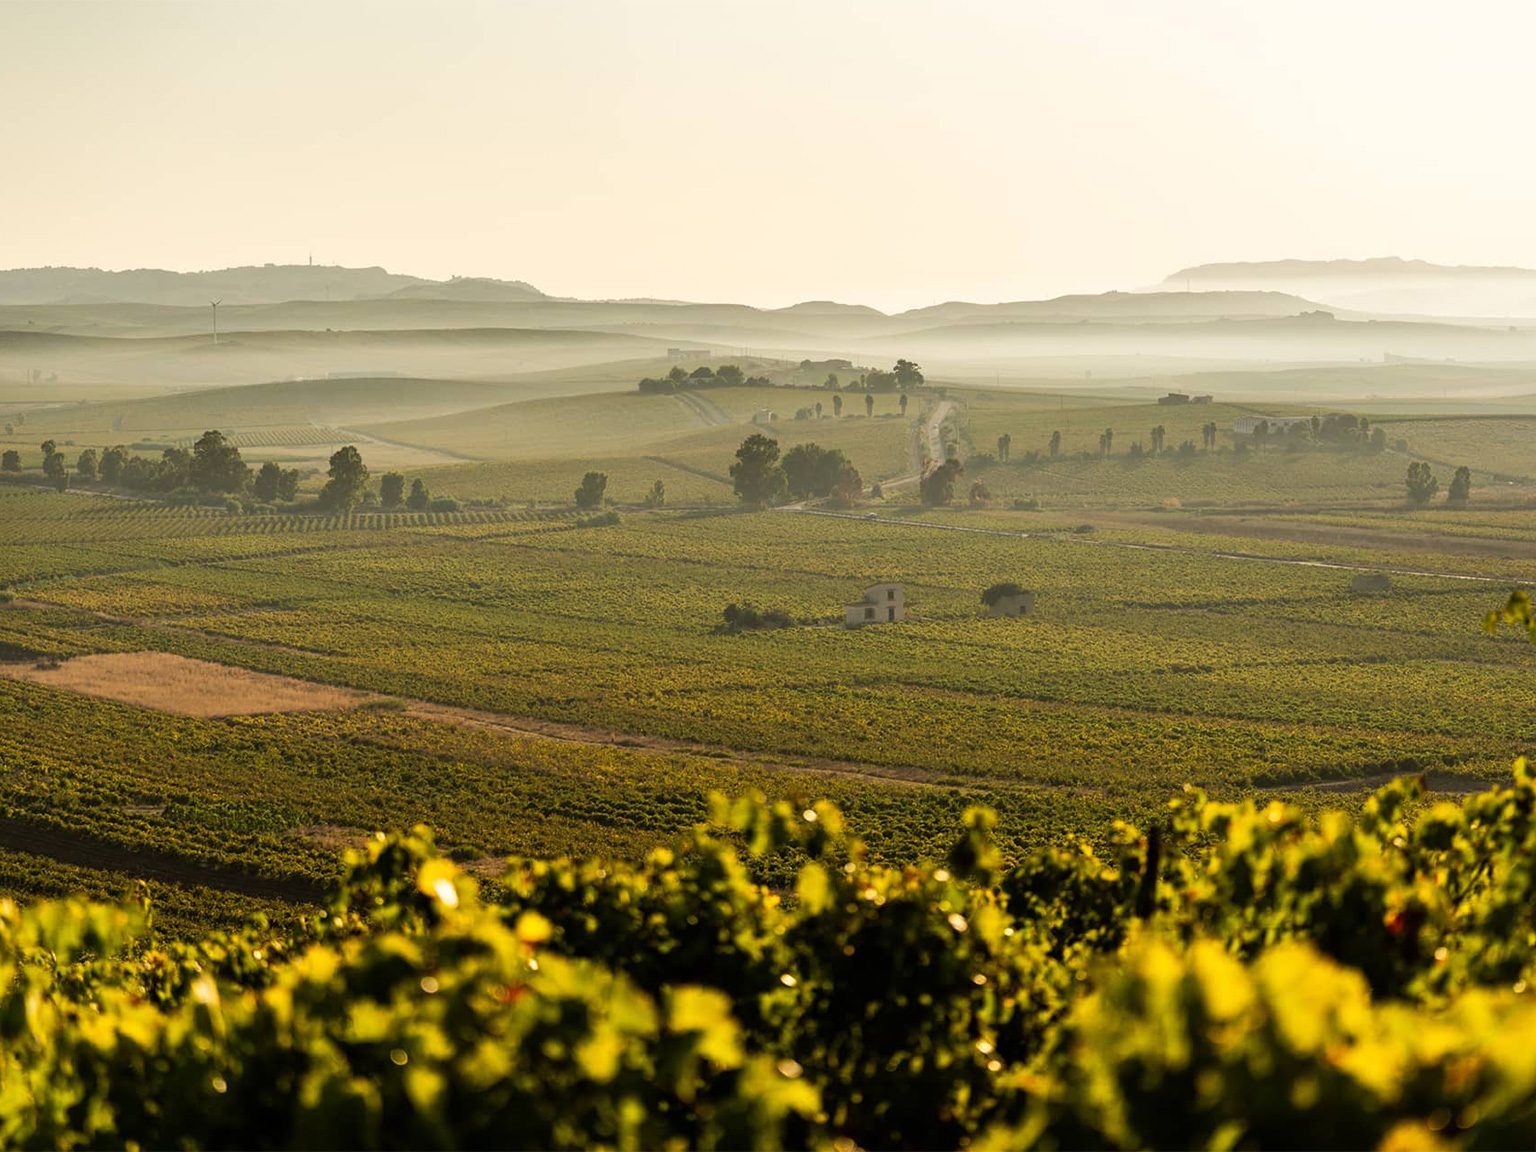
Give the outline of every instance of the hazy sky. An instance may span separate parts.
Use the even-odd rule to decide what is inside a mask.
[[[953,298],[995,300],[1144,285],[1185,264],[1228,259],[1402,255],[1452,262],[1536,264],[1535,4],[1400,0],[995,0],[991,2],[583,2],[130,2],[0,2],[0,266],[56,264],[193,269],[272,261],[377,264],[417,274],[519,277],[555,294],[729,299],[771,305],[824,296],[894,308]]]

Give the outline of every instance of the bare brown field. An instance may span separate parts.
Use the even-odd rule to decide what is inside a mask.
[[[53,666],[24,663],[0,663],[0,675],[161,711],[200,717],[211,717],[306,711],[326,711],[355,707],[372,698],[364,693],[158,652],[92,654],[76,657]]]

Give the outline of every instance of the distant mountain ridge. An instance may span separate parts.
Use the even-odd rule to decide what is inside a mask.
[[[1233,280],[1270,277],[1281,279],[1304,277],[1364,277],[1369,278],[1407,276],[1536,278],[1536,270],[1517,266],[1446,265],[1422,260],[1391,256],[1362,259],[1339,259],[1322,261],[1293,259],[1245,262],[1207,263],[1182,269],[1168,276],[1162,285],[1171,289],[1186,280]]]
[[[1179,291],[1155,291],[1144,293],[1111,291],[1100,294],[1075,294],[1046,299],[983,304],[953,301],[899,313],[897,318],[905,321],[988,322],[1008,320],[1046,320],[1063,318],[1150,319],[1175,318],[1237,318],[1296,315],[1319,307],[1309,299],[1271,289],[1202,291],[1198,293]]]
[[[507,281],[488,278],[455,277],[445,282],[427,281],[409,285],[388,294],[390,298],[411,299],[456,300],[491,303],[535,301],[549,299],[546,294],[524,281]]]
[[[1277,290],[1320,301],[1332,307],[1379,314],[1476,318],[1536,318],[1536,269],[1513,266],[1444,265],[1416,259],[1379,257],[1361,260],[1281,260],[1203,264],[1179,270],[1148,290],[1155,293],[1182,290]]]
[[[229,305],[272,304],[296,300],[360,300],[410,294],[425,298],[526,301],[547,299],[538,289],[519,281],[461,278],[439,281],[390,272],[380,267],[351,268],[325,265],[265,265],[196,272],[178,272],[160,269],[105,270],[98,268],[52,267],[0,270],[0,305],[53,305],[135,303],[201,307],[214,299]]]

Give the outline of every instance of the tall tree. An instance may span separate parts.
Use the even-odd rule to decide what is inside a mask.
[[[830,494],[848,462],[840,449],[825,449],[813,443],[795,445],[782,458],[781,466],[789,494],[800,500],[814,495],[823,497]]]
[[[1059,455],[1062,439],[1062,435],[1060,431],[1054,431],[1051,436],[1049,443],[1049,456],[1054,458]]]
[[[780,450],[777,441],[759,434],[753,434],[745,439],[736,452],[736,461],[730,468],[734,491],[743,503],[754,506],[764,506],[783,491],[785,482],[779,463]]]
[[[1426,505],[1439,490],[1439,481],[1433,474],[1428,463],[1416,460],[1408,466],[1406,477],[1406,487],[1409,501],[1417,506]]]
[[[0,456],[0,470],[7,472],[18,472],[21,468],[19,453],[14,449],[6,449]]]
[[[82,479],[88,481],[94,481],[98,474],[98,456],[95,448],[86,448],[78,456],[76,466],[76,473]]]
[[[1462,506],[1468,502],[1470,496],[1471,482],[1471,474],[1468,466],[1461,466],[1456,469],[1448,489],[1447,496],[1448,502],[1455,505]]]
[[[843,398],[840,393],[833,396],[833,409],[834,417],[837,418],[841,416],[843,407]]]
[[[44,453],[43,472],[45,477],[57,485],[63,486],[67,473],[67,467],[62,453],[55,449]],[[54,443],[50,441],[44,445],[45,449]]]
[[[872,393],[865,393],[865,400],[866,416],[872,419],[875,401]]]
[[[584,509],[592,509],[600,507],[603,501],[608,479],[607,474],[597,471],[588,471],[584,475],[580,485],[575,491],[575,501],[578,507]]]
[[[243,490],[248,480],[249,470],[242,460],[239,450],[219,430],[209,430],[202,435],[193,447],[188,472],[191,484],[204,492],[236,493]]]
[[[903,389],[923,386],[925,379],[918,364],[905,359],[897,359],[892,374],[898,387]]]
[[[900,396],[898,401],[900,413],[903,417],[906,415],[909,404],[909,397],[907,393],[903,392]]]
[[[399,472],[389,472],[381,477],[380,486],[380,503],[385,510],[392,510],[399,507],[404,502],[405,484],[405,478]]]
[[[123,473],[123,469],[129,457],[126,447],[118,445],[106,449],[101,455],[98,468],[99,476],[103,482],[114,485],[119,483]]]
[[[853,506],[863,496],[863,481],[857,469],[850,463],[844,462],[830,494],[831,502],[838,507],[845,508]]]
[[[270,503],[277,500],[282,478],[282,469],[275,461],[266,461],[259,469],[253,481],[252,494],[259,502]]]
[[[947,504],[953,500],[956,484],[963,474],[963,467],[958,460],[952,459],[932,468],[922,476],[920,483],[920,498],[925,505],[936,506]]]
[[[430,505],[431,499],[429,490],[423,480],[418,477],[412,481],[410,493],[407,499],[407,507],[414,511],[426,511]]]
[[[347,445],[337,450],[330,458],[328,472],[329,478],[321,493],[321,503],[327,508],[346,513],[362,502],[365,496],[369,471],[355,446]]]

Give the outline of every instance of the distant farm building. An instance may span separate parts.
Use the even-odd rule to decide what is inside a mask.
[[[1212,394],[1196,394],[1191,397],[1191,403],[1198,404],[1207,404],[1212,403],[1214,398]]]
[[[1160,405],[1178,405],[1190,403],[1191,397],[1187,394],[1172,392],[1158,398],[1157,403]]]
[[[1269,417],[1257,416],[1237,417],[1233,423],[1233,435],[1253,437],[1262,425],[1270,435],[1289,432],[1293,427],[1301,425],[1310,425],[1312,417],[1306,416]]]
[[[1378,572],[1356,574],[1351,580],[1351,591],[1358,593],[1374,593],[1391,591],[1392,584],[1387,574]]]
[[[669,347],[667,353],[669,360],[708,359],[711,355],[710,349]]]
[[[777,418],[775,413],[771,410],[764,408],[756,411],[752,418],[752,424],[759,426],[767,426],[772,424]]]
[[[1033,609],[1036,598],[1036,592],[1028,590],[1022,590],[1016,593],[1010,593],[998,596],[988,607],[989,615],[996,617],[1019,617],[1027,614]]]
[[[845,627],[854,628],[872,624],[902,622],[906,617],[903,585],[897,583],[880,583],[865,589],[862,599],[845,606]]]

